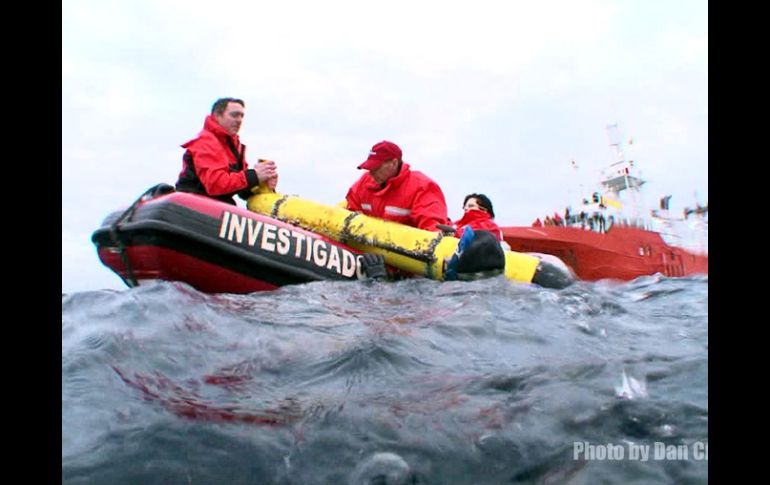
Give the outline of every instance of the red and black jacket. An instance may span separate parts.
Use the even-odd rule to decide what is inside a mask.
[[[246,146],[241,143],[238,136],[231,136],[210,114],[205,121],[203,129],[196,138],[182,145],[186,150],[183,157],[183,168],[176,183],[176,191],[196,193],[234,204],[233,196],[238,194],[245,198],[251,195],[250,189],[260,184],[255,170],[249,169],[245,157]]]

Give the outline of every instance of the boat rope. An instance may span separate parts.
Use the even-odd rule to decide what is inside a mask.
[[[428,277],[432,277],[432,272],[430,265],[436,261],[435,253],[435,249],[443,237],[443,233],[438,233],[437,237],[431,240],[426,249],[411,249],[405,248],[393,243],[386,239],[378,241],[376,237],[370,238],[363,234],[358,235],[353,232],[352,227],[355,219],[360,216],[365,215],[358,212],[352,212],[343,220],[343,227],[340,233],[339,241],[344,243],[355,242],[361,244],[378,247],[394,253],[421,261],[427,264]]]
[[[352,212],[343,220],[343,228],[340,234],[341,236],[340,241],[344,243],[348,242],[352,236],[350,232],[350,225],[352,220],[360,214],[356,212]]]
[[[436,261],[435,249],[442,240],[444,236],[443,232],[438,232],[436,238],[433,239],[429,245],[427,252],[431,258],[428,265],[426,267],[428,274],[426,275],[430,278],[434,278],[438,275],[433,275],[433,265]]]
[[[125,243],[120,233],[120,226],[124,221],[129,222],[139,204],[144,201],[149,200],[160,195],[164,195],[174,191],[173,187],[164,183],[160,183],[148,189],[111,224],[110,229],[110,236],[112,241],[117,247],[122,261],[126,270],[127,278],[120,277],[130,289],[139,285],[134,275],[127,253]]]
[[[284,195],[284,196],[278,199],[274,204],[270,213],[270,217],[277,219],[282,220],[284,219],[279,218],[278,213],[280,209],[281,205],[285,203],[289,196],[288,195]]]

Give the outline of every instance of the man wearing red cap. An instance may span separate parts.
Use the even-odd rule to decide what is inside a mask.
[[[249,169],[245,157],[246,146],[241,143],[238,135],[245,113],[245,105],[242,100],[233,98],[221,98],[215,102],[210,115],[206,117],[203,129],[196,138],[181,146],[186,149],[183,158],[183,167],[176,185],[176,190],[204,195],[235,205],[233,196],[237,194],[244,200],[251,195],[251,189],[259,185],[263,180],[269,188],[274,189],[277,181],[277,174],[274,162],[258,163],[254,169]]]
[[[367,170],[349,190],[346,197],[348,209],[372,216],[431,231],[441,231],[437,224],[450,224],[444,195],[440,187],[431,179],[419,171],[412,171],[409,164],[403,162],[401,149],[394,143],[387,141],[382,141],[373,146],[366,161],[357,168]]]

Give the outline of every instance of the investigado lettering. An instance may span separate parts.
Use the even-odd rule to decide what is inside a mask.
[[[334,272],[347,278],[365,278],[360,262],[361,256],[323,240],[285,227],[281,227],[227,211],[222,215],[218,237],[222,239],[265,251],[311,263],[319,268]]]

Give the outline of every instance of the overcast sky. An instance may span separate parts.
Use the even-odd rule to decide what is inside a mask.
[[[118,277],[100,263],[90,237],[108,213],[129,205],[147,188],[159,182],[174,183],[181,168],[182,144],[198,134],[214,100],[224,96],[240,97],[246,101],[246,117],[240,133],[251,164],[261,157],[276,160],[280,175],[278,190],[329,204],[338,203],[361,172],[356,169],[375,142],[385,139],[398,143],[411,166],[429,175],[444,189],[452,219],[460,218],[462,199],[469,192],[483,192],[492,199],[499,225],[524,225],[564,207],[597,179],[597,170],[614,161],[605,126],[617,122],[630,157],[648,181],[645,202],[654,205],[662,195],[673,194],[671,206],[674,210],[708,201],[708,12],[706,0],[644,0],[372,1],[63,0],[62,13],[62,292],[125,287]]]

